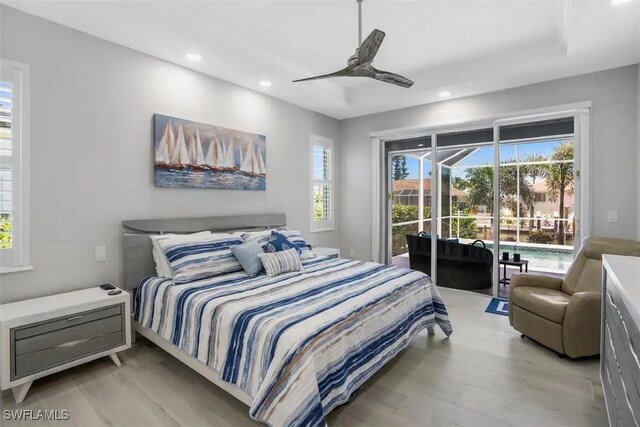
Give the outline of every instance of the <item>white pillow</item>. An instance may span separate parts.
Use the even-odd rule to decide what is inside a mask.
[[[271,235],[272,231],[270,228],[269,230],[259,231],[255,231],[240,233],[241,239],[245,242],[253,241],[257,241],[261,246],[265,245]],[[277,231],[282,231],[281,229]]]
[[[173,234],[151,235],[150,237],[152,241],[152,251],[153,257],[156,267],[156,273],[158,277],[172,278],[171,269],[168,261],[158,242],[160,240],[171,240],[177,242],[185,242],[201,240],[203,237],[211,235],[211,231],[204,231],[190,234]]]
[[[174,283],[181,284],[243,270],[242,266],[231,251],[231,247],[241,245],[242,241],[239,236],[226,233],[218,233],[192,240],[159,239],[158,243],[168,262]]]

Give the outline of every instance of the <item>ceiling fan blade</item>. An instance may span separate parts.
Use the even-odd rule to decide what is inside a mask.
[[[292,81],[294,82],[298,82],[316,80],[329,78],[334,77],[348,76],[352,76],[352,67],[347,67],[343,69],[336,72],[331,73],[323,75],[320,75],[312,77],[294,80]]]
[[[382,30],[374,29],[370,34],[363,42],[359,48],[358,53],[358,64],[363,64],[371,62],[375,57],[380,46],[385,37],[385,34]]]
[[[396,85],[407,88],[411,87],[414,83],[413,81],[403,76],[393,73],[385,71],[378,70],[372,67],[371,68],[372,72],[373,70],[373,75],[369,76],[377,80]]]

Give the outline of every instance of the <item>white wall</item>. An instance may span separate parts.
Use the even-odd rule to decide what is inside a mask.
[[[125,219],[214,215],[253,212],[286,212],[290,226],[306,232],[309,228],[308,141],[311,133],[335,139],[339,128],[336,120],[291,105],[261,94],[215,79],[1,5],[0,57],[31,65],[31,259],[35,271],[0,275],[0,300],[4,302],[98,285],[105,282],[119,283],[121,269],[120,222]],[[152,116],[155,112],[267,135],[268,170],[267,192],[155,188],[153,184],[152,147]],[[338,244],[336,231],[309,235],[312,243],[333,246]],[[107,246],[108,261],[100,263],[95,262],[95,246]]]
[[[371,189],[372,184],[371,133],[393,129],[418,126],[430,126],[469,120],[478,120],[496,115],[584,101],[592,101],[591,127],[592,131],[591,151],[592,165],[592,234],[597,235],[629,238],[636,235],[636,228],[640,229],[638,218],[640,196],[637,171],[639,167],[638,128],[638,65],[552,81],[471,97],[431,104],[344,120],[340,124],[339,148],[341,185],[340,212],[340,242],[342,253],[347,254],[353,252],[358,259],[371,260],[371,220],[373,211]],[[619,223],[606,223],[606,210],[618,210]]]
[[[637,183],[638,181],[638,192],[637,199],[638,197],[637,222],[637,239],[640,240],[640,62],[637,66],[638,70],[638,100],[637,104],[638,112],[637,118],[638,128],[638,142],[637,146],[638,154],[637,166],[638,176]]]

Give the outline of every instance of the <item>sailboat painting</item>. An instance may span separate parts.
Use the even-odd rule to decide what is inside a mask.
[[[189,188],[205,188],[239,190],[266,190],[266,136],[191,121],[162,115],[154,114],[154,149],[155,183],[156,187]]]

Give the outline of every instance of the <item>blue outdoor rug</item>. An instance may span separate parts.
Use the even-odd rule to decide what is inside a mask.
[[[497,298],[492,298],[485,312],[499,315],[508,316],[508,301],[503,299]]]

